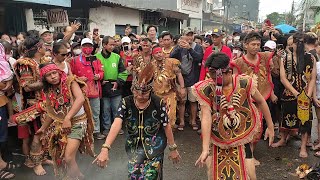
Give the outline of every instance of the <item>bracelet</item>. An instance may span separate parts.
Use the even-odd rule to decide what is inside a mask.
[[[102,145],[102,148],[105,148],[109,150],[110,151],[111,150],[111,146],[110,145],[105,143],[105,144]]]
[[[174,151],[177,150],[177,145],[175,144],[171,145],[169,145],[169,149],[170,151]]]

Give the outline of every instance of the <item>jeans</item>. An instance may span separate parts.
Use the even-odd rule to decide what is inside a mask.
[[[103,97],[103,126],[106,131],[110,130],[111,126],[111,118],[115,118],[119,104],[120,104],[122,97],[121,95],[117,95],[119,96],[109,97]]]
[[[6,142],[8,137],[8,123],[7,108],[5,104],[4,106],[0,107],[0,143]]]
[[[99,133],[100,131],[100,98],[89,98],[90,102],[90,104],[93,116],[94,124],[94,133]]]

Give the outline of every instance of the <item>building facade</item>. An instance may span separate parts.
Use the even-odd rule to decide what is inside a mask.
[[[242,1],[236,0],[225,0],[225,4],[228,9],[228,15],[229,19],[242,19],[244,20],[258,22],[259,6],[259,0],[240,0]]]

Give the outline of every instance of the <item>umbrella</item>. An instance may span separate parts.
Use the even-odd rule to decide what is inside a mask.
[[[287,24],[282,24],[275,26],[276,29],[280,29],[284,34],[287,34],[292,30],[298,31],[297,30],[296,28],[291,26]]]

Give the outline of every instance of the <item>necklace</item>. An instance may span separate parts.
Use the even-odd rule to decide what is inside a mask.
[[[162,51],[166,54],[170,54],[172,52],[173,48],[172,46],[169,51],[165,51],[165,48],[163,46]]]

